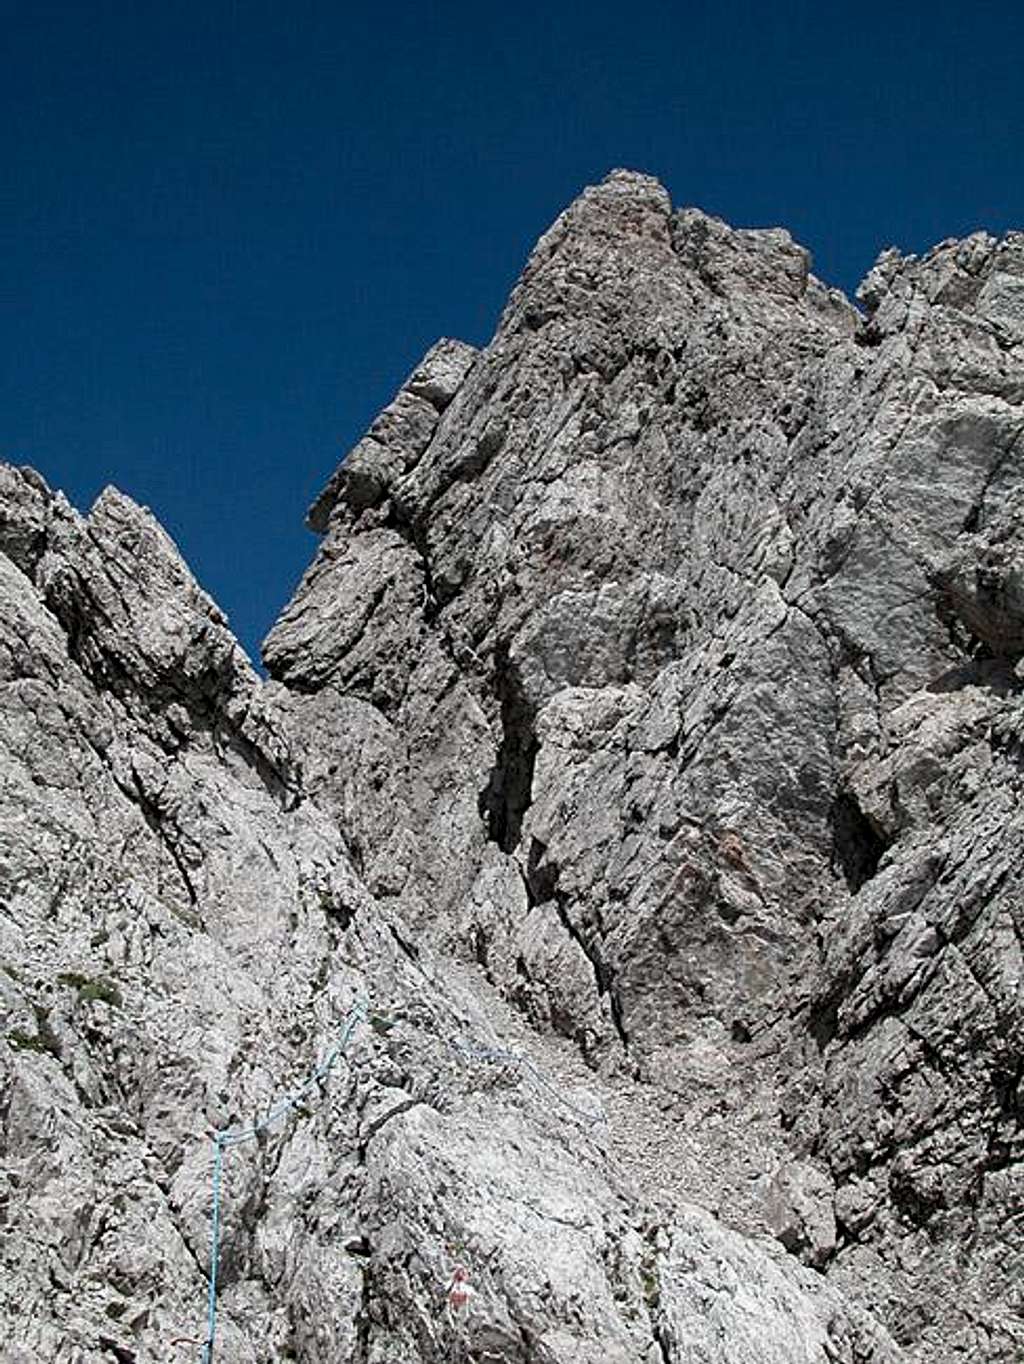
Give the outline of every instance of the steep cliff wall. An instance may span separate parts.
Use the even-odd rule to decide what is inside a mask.
[[[1022,1254],[1021,660],[1024,639],[1024,236],[945,243],[920,260],[886,252],[861,288],[862,312],[810,275],[807,255],[782,231],[736,231],[692,209],[674,210],[655,180],[619,171],[580,197],[538,243],[488,348],[439,342],[326,487],[310,514],[322,546],[266,643],[262,684],[150,515],[111,491],[83,519],[31,473],[4,468],[0,488],[0,919],[6,1359],[199,1359],[205,1340],[213,1132],[255,1122],[324,1056],[357,1000],[366,1004],[344,1055],[256,1140],[225,1149],[216,1360],[712,1362],[1017,1360]],[[445,1304],[456,1263],[474,1288],[467,1314]]]

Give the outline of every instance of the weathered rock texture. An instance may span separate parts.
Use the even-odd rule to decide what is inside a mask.
[[[922,260],[885,252],[861,289],[862,312],[810,275],[807,255],[782,231],[735,231],[693,209],[674,210],[656,181],[619,171],[580,197],[538,243],[489,347],[436,345],[330,482],[310,513],[322,547],[266,643],[263,684],[148,512],[108,491],[84,520],[29,471],[0,469],[0,990],[4,995],[2,1219],[7,1360],[197,1359],[204,1334],[212,1130],[252,1118],[301,1081],[359,996],[371,1011],[329,1081],[263,1141],[228,1152],[217,1361],[535,1361],[539,1364],[866,1364],[1020,1360],[1024,1351],[1022,1138],[1021,659],[1024,654],[1024,235],[943,243]],[[454,1264],[466,1265],[474,1292],[464,1320],[444,1306]]]

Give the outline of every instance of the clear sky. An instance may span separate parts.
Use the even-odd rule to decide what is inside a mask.
[[[302,520],[307,503],[428,345],[442,333],[484,343],[532,242],[581,187],[618,165],[658,174],[678,204],[693,203],[740,226],[784,225],[813,252],[818,275],[851,291],[883,245],[918,251],[947,236],[1024,226],[1024,6],[1019,1],[789,0],[561,4],[283,0],[0,1],[0,458],[33,465],[84,509],[107,481],[155,509],[252,654],[316,547]]]

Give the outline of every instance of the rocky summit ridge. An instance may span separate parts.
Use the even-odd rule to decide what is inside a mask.
[[[653,178],[618,171],[580,196],[539,241],[486,348],[446,340],[433,347],[328,484],[309,515],[321,545],[267,641],[262,681],[152,515],[112,489],[83,517],[30,470],[0,465],[0,1253],[4,1364],[197,1362],[347,1364],[953,1364],[1024,1359],[1024,1140],[1021,850],[1024,846],[1024,233],[943,242],[922,258],[884,252],[852,303],[817,280],[787,232],[739,230],[671,201]],[[214,1135],[252,1127],[253,1139],[222,1149],[215,1341],[208,1340]]]

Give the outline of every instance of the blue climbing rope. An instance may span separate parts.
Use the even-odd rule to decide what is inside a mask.
[[[207,1299],[207,1332],[201,1355],[201,1364],[212,1364],[217,1324],[217,1283],[220,1253],[221,1195],[224,1150],[255,1139],[290,1112],[298,1110],[305,1095],[327,1076],[337,1060],[344,1052],[355,1029],[366,1013],[367,1003],[360,999],[349,1012],[336,1042],[301,1086],[269,1109],[264,1117],[250,1125],[221,1129],[214,1133],[214,1157],[212,1179],[210,1258]]]
[[[346,1048],[354,1030],[366,1016],[368,1006],[365,1000],[359,1000],[349,1012],[336,1042],[301,1086],[269,1109],[264,1117],[250,1125],[221,1129],[214,1133],[209,1279],[207,1297],[207,1332],[201,1355],[201,1364],[212,1364],[217,1322],[217,1284],[220,1254],[221,1198],[224,1150],[254,1140],[290,1112],[298,1110],[305,1095],[327,1075]],[[450,1035],[447,1040],[452,1049],[464,1059],[513,1066],[530,1074],[534,1081],[564,1107],[589,1126],[607,1120],[601,1111],[591,1112],[575,1104],[551,1084],[532,1060],[513,1050],[486,1045],[471,1037]]]
[[[337,1041],[300,1087],[271,1107],[261,1119],[249,1126],[221,1129],[213,1134],[212,1202],[210,1232],[210,1261],[207,1291],[207,1332],[202,1347],[201,1364],[212,1364],[217,1324],[217,1294],[220,1252],[223,1167],[225,1150],[255,1139],[289,1113],[300,1110],[304,1098],[331,1070],[346,1048],[354,1030],[367,1015],[368,1003],[361,999],[350,1010],[340,1030]],[[465,1020],[454,1020],[462,1035],[458,1035],[447,1020],[442,1020],[433,1006],[423,999],[440,1036],[463,1061],[511,1066],[529,1075],[535,1083],[578,1120],[589,1127],[608,1121],[601,1110],[591,1112],[574,1103],[550,1081],[530,1058],[513,1050],[483,1043],[466,1030]],[[92,844],[70,829],[63,831],[70,845],[77,844],[86,849],[92,862],[106,868],[111,877],[134,889],[137,893],[176,914],[177,908],[147,886],[125,875],[123,869],[98,852]],[[418,963],[412,962],[413,968],[432,992],[443,998],[445,988]]]
[[[481,1044],[475,1039],[466,1040],[456,1038],[449,1043],[455,1051],[466,1059],[513,1066],[530,1074],[534,1081],[560,1104],[589,1127],[608,1121],[602,1110],[589,1111],[571,1101],[550,1082],[531,1059],[513,1050]]]
[[[210,1260],[208,1287],[208,1317],[207,1334],[202,1353],[202,1364],[211,1364],[216,1327],[217,1282],[220,1230],[220,1198],[223,1157],[223,1143],[219,1131],[214,1138],[214,1161],[212,1181],[212,1198]]]

